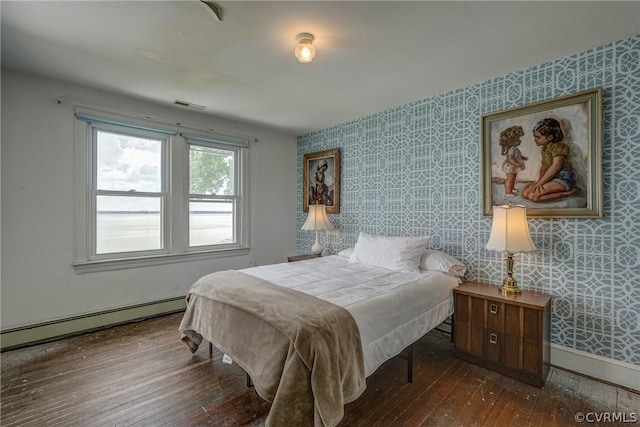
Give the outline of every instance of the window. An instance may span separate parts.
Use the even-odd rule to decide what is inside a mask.
[[[189,150],[189,248],[202,246],[223,245],[236,243],[236,235],[235,230],[237,206],[239,199],[236,184],[237,158],[237,150],[216,147],[215,145],[203,145],[191,142],[187,139]]]
[[[168,136],[109,125],[94,125],[92,131],[92,186],[91,190],[92,218],[92,254],[94,258],[109,254],[141,252],[145,254],[157,252],[165,252],[167,239],[166,232],[168,228],[166,222],[167,181],[166,152],[168,141]]]
[[[148,123],[76,112],[76,192],[77,196],[76,235],[76,258],[74,264],[78,272],[95,271],[186,260],[248,252],[246,167],[248,142],[222,139],[210,134],[183,134],[177,129],[164,129]]]

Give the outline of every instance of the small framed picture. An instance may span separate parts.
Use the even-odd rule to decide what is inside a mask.
[[[528,217],[557,218],[568,217],[593,218],[602,217],[603,194],[602,185],[602,89],[598,88],[551,100],[490,114],[484,115],[481,122],[482,145],[481,150],[483,215],[491,217],[493,205],[512,203],[526,206]]]
[[[310,204],[325,204],[327,213],[332,214],[336,214],[340,212],[340,149],[332,149],[320,152],[305,154],[303,160],[303,208],[304,212],[308,212]]]

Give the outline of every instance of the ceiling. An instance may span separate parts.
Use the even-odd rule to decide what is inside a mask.
[[[137,97],[169,105],[177,99],[206,107],[204,113],[266,126],[293,135],[300,135],[432,96],[640,33],[640,2],[569,2],[401,1],[277,1],[219,1],[221,22],[198,0],[156,1],[2,1],[0,5],[1,24],[1,59],[3,67]],[[306,31],[315,35],[316,59],[310,64],[301,64],[294,58],[295,35]]]

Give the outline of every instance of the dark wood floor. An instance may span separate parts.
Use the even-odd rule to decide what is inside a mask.
[[[177,329],[182,314],[174,314],[53,342],[6,352],[1,355],[1,426],[263,426],[270,406],[245,385],[245,374],[238,366],[221,363],[222,355],[216,350],[211,359],[204,344],[193,356],[180,341]],[[552,368],[546,388],[539,389],[454,358],[449,337],[434,331],[425,336],[415,346],[414,383],[406,383],[405,361],[399,358],[390,360],[367,380],[367,389],[359,399],[347,405],[341,426],[564,426],[578,425],[574,417],[579,413],[625,413],[627,418],[640,413],[640,395]],[[585,423],[589,425],[614,425],[610,423]]]

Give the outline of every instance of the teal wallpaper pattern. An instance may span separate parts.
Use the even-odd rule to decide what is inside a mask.
[[[329,216],[336,230],[322,236],[328,255],[355,244],[359,231],[387,235],[431,235],[430,246],[456,256],[469,266],[466,278],[499,285],[506,273],[502,255],[485,249],[490,229],[490,219],[481,216],[480,171],[480,118],[484,114],[600,87],[604,90],[604,135],[603,146],[604,214],[603,219],[532,219],[529,224],[538,252],[516,255],[516,275],[522,288],[553,294],[552,319],[552,342],[574,349],[640,365],[640,194],[640,35],[629,38],[446,93],[298,137],[298,168],[297,251],[307,253],[315,238],[314,233],[299,230],[307,215],[302,210],[302,159],[304,154],[339,147],[342,151],[342,190],[341,213]]]

